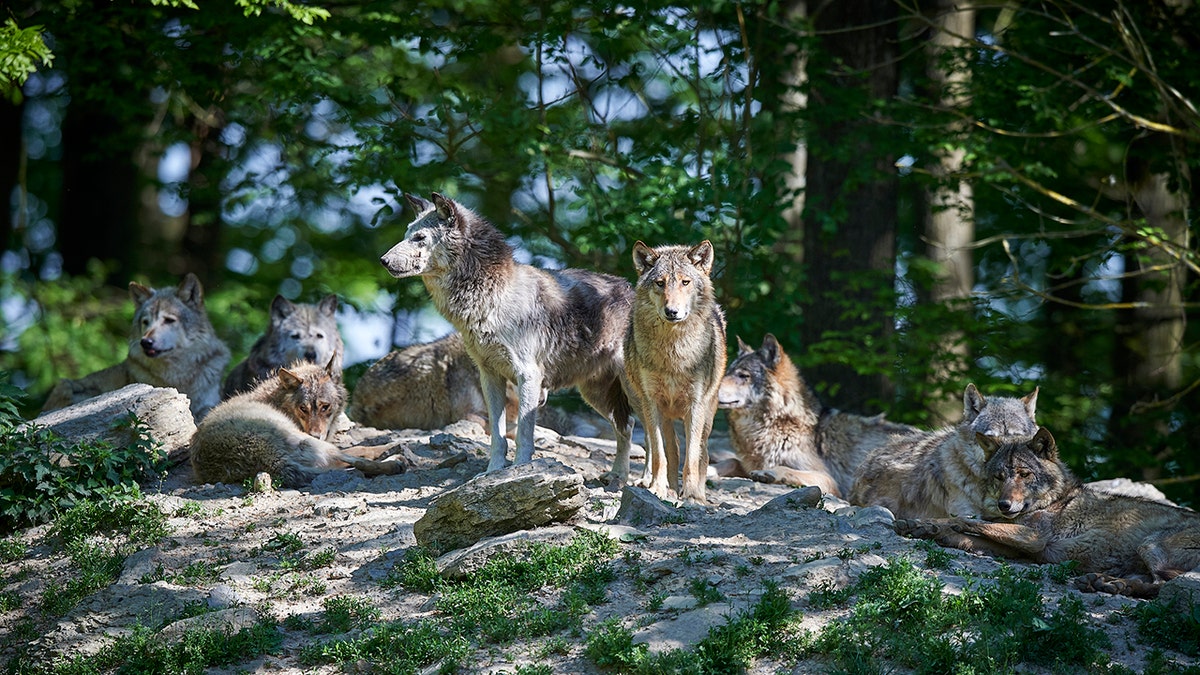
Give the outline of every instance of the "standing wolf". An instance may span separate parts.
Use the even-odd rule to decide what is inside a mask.
[[[536,411],[546,391],[576,385],[584,399],[615,426],[618,460],[624,459],[623,473],[613,468],[622,481],[627,477],[629,448],[632,426],[631,407],[619,381],[623,370],[623,344],[633,293],[628,282],[615,276],[579,270],[545,270],[515,262],[510,245],[493,225],[467,208],[434,192],[431,202],[410,195],[408,200],[418,217],[408,226],[405,238],[381,257],[381,263],[396,279],[420,275],[437,309],[462,335],[467,351],[479,370],[488,413],[491,450],[488,472],[506,466],[507,442],[505,438],[505,382],[515,383],[519,402],[515,463],[531,462]]]
[[[479,372],[467,352],[462,336],[456,332],[429,343],[412,345],[389,353],[372,365],[357,382],[347,413],[351,419],[363,425],[385,429],[437,429],[463,419],[471,419],[487,429],[486,408],[481,388]],[[517,404],[514,389],[506,387],[506,415],[516,416]]]
[[[880,415],[869,417],[824,408],[773,334],[766,334],[758,351],[738,340],[739,352],[721,381],[718,397],[719,407],[726,410],[731,438],[737,457],[720,463],[717,468],[721,475],[748,477],[765,482],[784,483],[797,486],[814,485],[835,496],[844,497],[851,493],[855,471],[872,451],[898,437],[919,432],[915,427],[889,422]]]
[[[685,501],[704,502],[708,458],[707,441],[717,407],[717,392],[725,364],[725,318],[714,297],[710,276],[714,260],[713,246],[706,240],[695,246],[664,246],[652,248],[637,240],[632,253],[638,277],[632,314],[625,338],[624,354],[630,398],[637,406],[646,429],[647,459],[641,483],[659,497],[667,497],[668,485]],[[682,420],[685,438],[682,489],[679,480],[680,453],[673,421]]]
[[[285,487],[295,487],[309,483],[316,474],[344,462],[370,475],[401,473],[406,466],[399,462],[379,462],[350,455],[327,441],[332,422],[343,410],[347,393],[331,358],[325,368],[303,360],[278,370],[276,375],[262,380],[249,392],[237,395],[221,403],[199,424],[191,442],[191,462],[197,482],[239,482],[267,471]],[[376,458],[386,447],[356,448],[359,454]]]
[[[300,360],[321,364],[331,363],[337,378],[341,378],[343,343],[336,320],[337,296],[330,294],[316,304],[295,304],[278,294],[271,303],[269,324],[266,332],[254,343],[247,358],[236,365],[226,378],[222,390],[222,396],[226,398],[250,390],[257,381],[274,375],[279,368]]]
[[[987,522],[963,518],[896,521],[896,531],[904,535],[933,539],[944,546],[1042,563],[1077,560],[1084,575],[1077,582],[1082,589],[1146,597],[1157,596],[1161,583],[1200,566],[1200,513],[1157,501],[1106,492],[1080,482],[1059,459],[1054,437],[1043,427],[1029,440],[1002,442],[981,434],[977,440],[987,454],[983,489],[1005,522]]]
[[[205,311],[202,285],[194,274],[188,273],[176,288],[151,289],[135,282],[129,283],[129,291],[136,308],[130,333],[127,360],[77,380],[61,379],[50,394],[41,412],[53,410],[135,383],[174,388],[189,397],[191,413],[198,421],[219,402],[221,376],[230,359],[229,349],[215,334]]]
[[[870,455],[856,474],[850,500],[854,504],[886,506],[899,518],[936,518],[954,516],[998,516],[994,501],[986,498],[982,490],[985,460],[984,451],[976,440],[979,434],[994,438],[1031,438],[1038,429],[1035,417],[1038,389],[1020,399],[1002,397],[984,398],[973,384],[968,384],[964,394],[964,415],[959,425],[930,432],[919,432],[896,438]]]

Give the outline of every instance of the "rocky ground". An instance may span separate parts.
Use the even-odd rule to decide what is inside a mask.
[[[48,657],[91,653],[137,623],[155,627],[197,602],[222,610],[221,617],[234,626],[251,623],[264,612],[282,621],[291,615],[318,616],[327,597],[350,596],[368,600],[381,611],[380,620],[419,618],[432,612],[429,595],[383,588],[380,582],[415,541],[412,527],[433,497],[484,471],[487,440],[474,425],[460,424],[437,433],[391,434],[412,469],[405,474],[368,479],[352,471],[329,472],[304,489],[252,493],[240,485],[193,485],[187,463],[176,465],[162,482],[142,488],[171,517],[172,534],[158,546],[130,555],[117,582],[85,599],[32,644],[35,653]],[[599,478],[611,465],[612,443],[595,438],[563,437],[549,430],[539,433],[537,457],[554,457],[584,475],[588,501],[568,527],[602,529],[623,541],[617,565],[639,564],[651,586],[640,588],[622,573],[584,624],[587,628],[616,615],[654,650],[693,646],[713,626],[755,603],[767,579],[778,581],[803,615],[803,626],[814,631],[845,616],[845,609],[821,610],[809,607],[805,599],[813,589],[845,586],[865,570],[901,555],[920,562],[926,555],[915,542],[893,534],[886,511],[856,508],[827,496],[817,508],[803,508],[780,498],[792,489],[740,479],[712,479],[706,506],[675,509],[662,525],[617,523],[622,494],[601,488]],[[0,613],[0,662],[12,656],[23,640],[15,628],[47,587],[69,573],[63,555],[50,555],[44,525],[18,535],[30,546],[28,557],[0,567],[0,591],[20,595],[20,607]],[[599,672],[583,654],[583,638],[571,637],[567,650],[547,660],[540,639],[478,649],[470,672],[506,672],[532,662],[548,662],[555,673]],[[1146,649],[1139,642],[1134,625],[1119,610],[1139,601],[1104,595],[1087,595],[1084,600],[1092,621],[1111,635],[1113,661],[1142,673]],[[298,665],[297,654],[311,634],[287,630],[281,651],[237,665],[228,672],[337,672],[332,665],[315,671]],[[962,588],[969,576],[988,576],[1000,566],[996,561],[955,551],[948,569],[932,570],[950,593]],[[328,553],[330,563],[313,569],[286,569],[271,544],[283,536],[301,542],[306,554]],[[761,658],[751,672],[825,672],[829,665],[819,661],[784,663]],[[700,577],[724,598],[700,607],[688,587]],[[1041,592],[1052,603],[1076,590],[1044,578]],[[343,432],[342,443],[383,440],[377,432],[360,428]],[[1179,664],[1196,665],[1196,660],[1169,653]],[[648,593],[662,601],[649,610]],[[715,453],[724,444],[714,439]]]

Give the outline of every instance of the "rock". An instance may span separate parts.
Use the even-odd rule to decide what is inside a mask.
[[[807,486],[789,492],[774,498],[759,508],[764,514],[774,511],[809,508],[813,508],[821,504],[822,494],[821,488],[814,486]]]
[[[235,607],[180,620],[170,624],[163,628],[158,634],[161,639],[173,641],[180,639],[187,632],[196,630],[219,631],[227,635],[234,635],[247,628],[253,627],[259,620],[258,612],[251,607]]]
[[[225,584],[218,584],[209,590],[209,595],[206,602],[209,608],[219,610],[237,606],[245,603],[243,599],[231,586]]]
[[[859,529],[873,525],[881,525],[890,530],[895,521],[895,517],[890,510],[882,506],[874,505],[858,509],[849,517],[854,526]]]
[[[129,412],[135,414],[149,429],[151,436],[162,444],[162,448],[171,463],[180,462],[187,458],[188,446],[196,428],[190,409],[190,402],[187,396],[172,388],[158,388],[142,383],[136,383],[39,416],[28,423],[47,428],[72,441],[99,438],[120,447],[133,443],[132,431],[121,424]]]
[[[492,558],[497,555],[521,550],[530,543],[537,542],[559,546],[566,545],[575,536],[575,528],[568,526],[553,526],[553,527],[524,530],[494,537],[486,537],[466,548],[452,551],[438,558],[435,563],[440,575],[447,579],[461,579],[480,569]]]
[[[582,475],[554,459],[540,458],[530,462],[479,475],[457,487],[441,494],[431,501],[424,515],[413,524],[413,532],[417,542],[438,554],[468,546],[485,537],[530,529],[553,522],[562,522],[574,516],[587,500]]]
[[[1158,600],[1161,604],[1171,607],[1188,616],[1192,615],[1193,607],[1200,603],[1200,572],[1193,570],[1164,583],[1159,592]]]
[[[634,634],[634,644],[646,644],[650,653],[660,653],[675,650],[690,650],[707,637],[711,628],[728,623],[732,607],[726,603],[716,603],[689,611],[685,611],[674,618],[652,624]],[[686,598],[694,602],[695,598]]]
[[[648,527],[661,525],[668,522],[678,523],[686,520],[685,512],[665,503],[647,489],[634,486],[625,486],[622,491],[621,504],[616,516],[617,522],[637,527]]]

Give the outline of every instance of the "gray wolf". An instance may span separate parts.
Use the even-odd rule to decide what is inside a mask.
[[[715,465],[721,475],[747,477],[764,482],[817,486],[826,492],[842,498],[850,494],[856,469],[872,451],[898,437],[919,432],[915,427],[887,421],[882,415],[868,417],[824,408],[773,334],[767,334],[757,351],[738,339],[738,355],[730,365],[721,382],[718,394],[719,407],[726,410],[730,435],[737,457]]]
[[[1038,428],[1035,418],[1038,389],[1020,399],[1003,397],[984,398],[972,383],[964,391],[964,412],[962,421],[957,425],[930,432],[919,432],[895,438],[871,453],[859,468],[855,476],[849,500],[854,504],[886,506],[898,518],[939,518],[953,516],[997,516],[994,501],[986,499],[981,489],[985,459],[983,450],[976,441],[978,434],[994,438],[1031,438]]]
[[[225,344],[215,333],[205,311],[202,285],[194,274],[188,273],[176,288],[151,289],[135,282],[129,283],[129,293],[136,307],[129,338],[128,355],[125,361],[75,380],[61,379],[49,395],[42,412],[58,409],[133,383],[144,383],[158,387],[171,387],[188,396],[192,414],[198,420],[220,401],[221,376],[230,359],[230,352]]]
[[[355,385],[347,413],[350,418],[363,425],[384,429],[437,429],[463,419],[475,421],[487,429],[487,410],[480,384],[479,372],[467,351],[462,336],[453,332],[437,340],[392,351],[368,368]],[[517,404],[515,389],[506,386],[506,415],[516,420]]]
[[[1076,581],[1081,589],[1147,597],[1156,596],[1161,584],[1200,565],[1200,513],[1154,500],[1106,492],[1081,483],[1060,460],[1053,435],[1043,427],[1029,440],[1003,441],[980,434],[978,440],[988,457],[984,474],[986,496],[996,504],[1001,523],[962,518],[896,521],[897,533],[932,539],[945,546],[1040,563],[1077,561],[1084,576]]]
[[[336,466],[350,465],[370,475],[401,473],[405,468],[404,463],[372,461],[366,457],[378,457],[387,448],[369,447],[352,449],[361,457],[345,452],[327,441],[333,421],[342,411],[347,395],[331,361],[323,367],[303,360],[279,369],[276,375],[262,380],[250,391],[230,398],[216,406],[198,426],[191,443],[191,462],[196,480],[201,483],[240,482],[266,471],[282,486],[293,487],[308,484],[316,474]]]
[[[626,280],[610,275],[574,269],[546,270],[515,262],[510,244],[490,222],[458,203],[433,192],[432,202],[411,195],[406,198],[418,216],[409,224],[404,238],[381,257],[381,264],[396,278],[420,276],[436,308],[461,333],[467,351],[479,370],[487,408],[491,448],[488,472],[506,466],[505,389],[507,381],[516,385],[518,403],[515,463],[531,462],[536,414],[546,391],[575,386],[587,402],[613,424],[618,446],[618,463],[624,458],[623,474],[615,463],[614,472],[621,481],[627,477],[629,445],[633,422],[631,406],[621,384],[624,339],[634,292]]]
[[[685,501],[704,502],[708,463],[707,441],[717,407],[717,392],[726,362],[725,317],[714,296],[710,275],[714,261],[714,249],[708,240],[694,246],[661,246],[652,248],[638,240],[633,249],[634,266],[638,276],[632,312],[624,343],[626,383],[646,429],[647,457],[641,484],[661,498],[667,496],[669,486]],[[680,453],[673,421],[682,420],[685,438],[681,487],[679,476]]]
[[[223,399],[250,390],[258,380],[275,375],[279,368],[300,360],[321,364],[329,363],[334,357],[333,367],[340,380],[344,347],[336,319],[338,296],[330,294],[315,304],[296,304],[277,294],[271,303],[269,323],[266,331],[253,345],[246,359],[238,363],[226,377],[222,389]]]

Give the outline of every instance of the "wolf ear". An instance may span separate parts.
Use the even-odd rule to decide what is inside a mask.
[[[764,359],[768,365],[773,368],[779,363],[782,354],[782,350],[775,336],[771,333],[767,333],[764,337],[763,343],[760,351],[763,355]]]
[[[278,371],[278,375],[284,387],[289,390],[298,388],[301,385],[302,381],[296,374],[284,367],[280,367]]]
[[[640,276],[653,267],[658,258],[658,254],[650,247],[640,240],[635,243],[633,250],[633,260],[636,273]]]
[[[976,432],[976,443],[984,450],[985,461],[990,459],[1000,447],[1000,443],[993,437],[988,436],[982,433]]]
[[[969,422],[974,421],[982,411],[986,405],[986,400],[973,383],[969,383],[964,393],[964,421]]]
[[[203,288],[197,276],[193,273],[189,272],[180,283],[177,289],[177,296],[186,304],[194,308],[200,308],[203,303]]]
[[[431,203],[423,198],[412,194],[405,194],[405,198],[410,207],[417,216],[434,207]]]
[[[1035,419],[1037,399],[1040,387],[1035,387],[1034,391],[1021,399],[1028,413],[1031,420]]]
[[[272,301],[270,308],[270,314],[273,321],[283,320],[292,314],[295,310],[295,305],[283,296],[278,293]]]
[[[431,196],[433,201],[433,206],[436,210],[439,217],[444,220],[451,220],[454,214],[454,208],[452,202],[437,192],[433,192]]]
[[[136,282],[129,282],[129,290],[130,296],[135,305],[139,307],[149,300],[153,293],[152,289]]]
[[[323,314],[332,316],[336,314],[339,302],[337,295],[333,294],[329,294],[322,299],[318,304],[318,310]]]
[[[688,250],[688,257],[690,261],[707,275],[711,274],[714,258],[714,250],[710,240],[705,240]]]
[[[340,364],[341,352],[341,348],[335,348],[328,363],[326,364],[325,369],[326,374],[335,379],[339,376],[337,372],[341,366],[334,364]]]
[[[754,351],[754,349],[745,343],[740,337],[741,336],[736,336],[738,352],[738,357],[743,356]]]
[[[1041,427],[1027,445],[1035,454],[1044,459],[1049,460],[1056,460],[1058,455],[1056,442],[1049,430],[1043,427]]]

